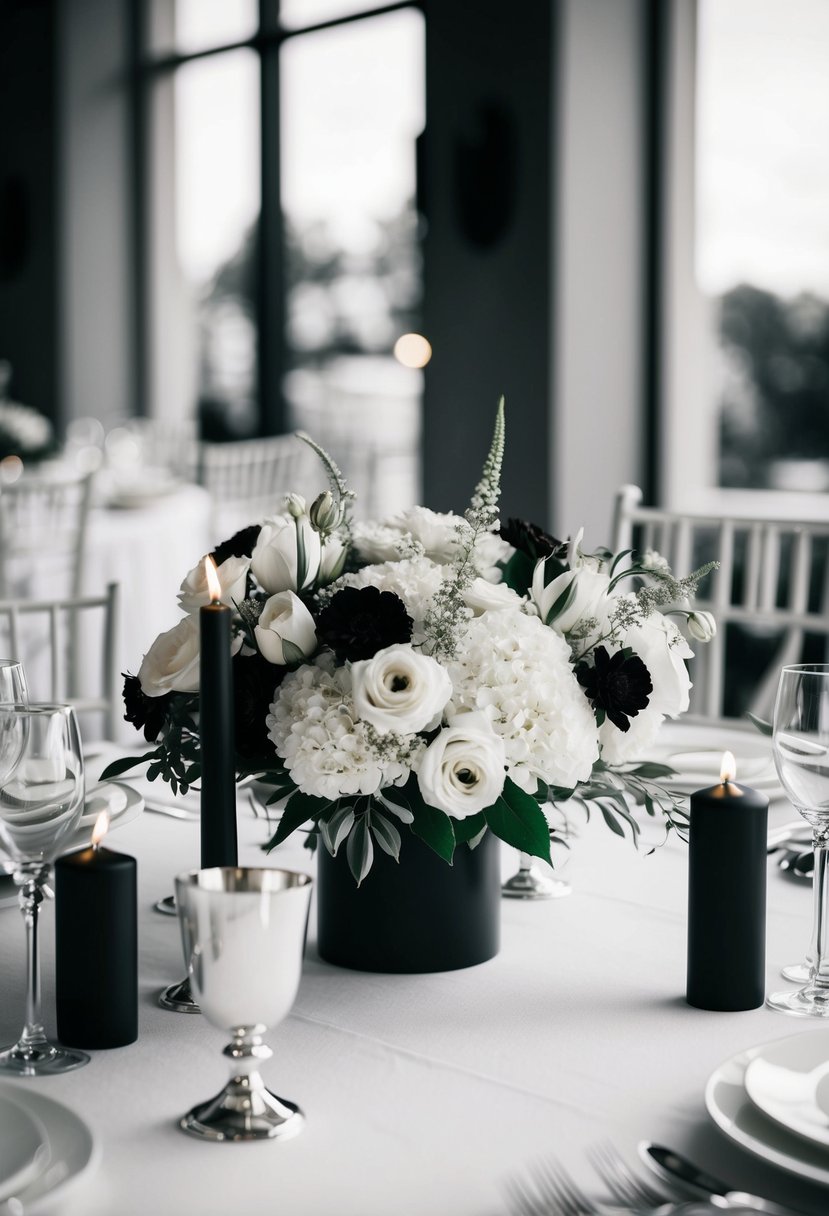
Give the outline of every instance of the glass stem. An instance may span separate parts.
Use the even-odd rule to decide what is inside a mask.
[[[523,873],[527,873],[531,870],[533,862],[531,855],[521,852],[519,858],[519,872]]]
[[[23,875],[19,895],[20,907],[23,915],[26,932],[27,980],[26,1007],[26,1022],[18,1044],[23,1049],[46,1044],[45,1030],[42,1024],[40,959],[38,934],[39,906],[44,898],[42,883],[46,870]]]
[[[810,985],[829,991],[829,956],[826,939],[827,919],[827,896],[829,892],[829,826],[822,828],[813,827],[814,872],[813,879],[813,929],[808,958],[810,966]]]

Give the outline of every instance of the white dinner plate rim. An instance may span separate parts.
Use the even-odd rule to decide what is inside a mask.
[[[705,1088],[704,1101],[707,1112],[719,1129],[730,1139],[752,1154],[790,1173],[825,1185],[829,1184],[829,1159],[821,1149],[770,1120],[750,1102],[744,1083],[745,1070],[755,1054],[768,1044],[763,1043],[738,1053],[721,1063],[710,1076]],[[738,1125],[736,1120],[753,1119],[759,1130]],[[727,1079],[727,1072],[739,1071],[738,1081]],[[729,1100],[727,1109],[722,1102],[722,1089]],[[818,1157],[826,1163],[820,1165]]]
[[[15,1168],[13,1173],[0,1178],[0,1204],[17,1194],[34,1180],[35,1175],[39,1172],[38,1159],[43,1157],[44,1148],[48,1149],[48,1136],[41,1122],[34,1113],[23,1106],[14,1098],[0,1091],[0,1107],[5,1106],[15,1121],[31,1132],[33,1138],[25,1160]]]
[[[804,1044],[822,1039],[825,1043],[823,1060],[829,1059],[829,1027],[820,1027],[808,1032],[789,1036],[763,1045],[758,1049],[746,1069],[745,1086],[748,1098],[768,1119],[807,1141],[824,1148],[829,1147],[829,1122],[822,1128],[792,1117],[790,1113],[782,1116],[775,1112],[774,1104],[755,1082],[752,1086],[750,1072],[756,1073],[755,1064],[786,1051],[787,1046],[802,1048]],[[814,1110],[826,1123],[826,1114],[815,1102]]]
[[[52,1208],[55,1201],[97,1166],[100,1156],[100,1145],[88,1123],[67,1105],[40,1092],[4,1081],[0,1085],[0,1094],[4,1090],[12,1096],[12,1100],[22,1107],[42,1123],[52,1150],[52,1157],[45,1173],[64,1160],[69,1172],[56,1180],[52,1186],[38,1195],[37,1187],[43,1183],[43,1176],[36,1177],[18,1193],[26,1216],[36,1216]],[[55,1120],[71,1123],[83,1144],[74,1166],[59,1155]],[[28,1190],[34,1190],[34,1195],[27,1196]]]

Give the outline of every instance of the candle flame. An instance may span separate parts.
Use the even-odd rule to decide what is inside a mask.
[[[204,558],[205,563],[204,567],[208,591],[211,602],[218,603],[221,601],[221,584],[218,577],[216,565],[212,558],[209,555]]]
[[[106,834],[108,830],[110,822],[110,817],[107,811],[105,810],[100,812],[95,822],[92,834],[91,842],[93,847],[97,847]]]
[[[736,760],[734,754],[730,751],[725,751],[723,755],[721,766],[721,781],[725,783],[734,781],[736,774]]]

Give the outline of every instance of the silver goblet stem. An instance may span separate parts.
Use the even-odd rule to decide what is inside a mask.
[[[243,1140],[263,1138],[287,1138],[301,1132],[305,1117],[295,1104],[278,1097],[268,1090],[259,1071],[259,1065],[272,1057],[274,1051],[262,1041],[267,1028],[263,1025],[235,1028],[233,1040],[222,1051],[231,1061],[231,1078],[222,1091],[212,1099],[195,1107],[180,1120],[180,1128],[194,1135],[211,1140]]]
[[[162,1008],[179,1013],[192,1013],[197,1014],[201,1012],[198,1004],[193,997],[189,974],[182,980],[168,986],[159,994],[158,1002]]]
[[[529,854],[521,853],[518,872],[502,883],[502,897],[526,900],[544,900],[563,897],[571,894],[572,889],[569,883],[550,874],[543,873]]]

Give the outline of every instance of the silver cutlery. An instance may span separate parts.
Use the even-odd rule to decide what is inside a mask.
[[[721,1208],[746,1209],[762,1213],[766,1216],[796,1216],[793,1209],[749,1193],[731,1190],[728,1184],[699,1169],[680,1154],[661,1146],[643,1140],[638,1147],[641,1159],[659,1178],[673,1186],[683,1188],[687,1193],[707,1200]]]
[[[663,1202],[656,1205],[637,1203],[632,1205],[626,1202],[622,1206],[594,1200],[578,1185],[560,1162],[554,1160],[536,1164],[532,1169],[529,1178],[513,1179],[508,1186],[513,1216],[702,1216],[715,1210],[710,1204],[697,1201]]]
[[[191,809],[176,803],[145,799],[144,808],[147,812],[163,815],[176,819],[193,822],[200,819],[200,810]]]

